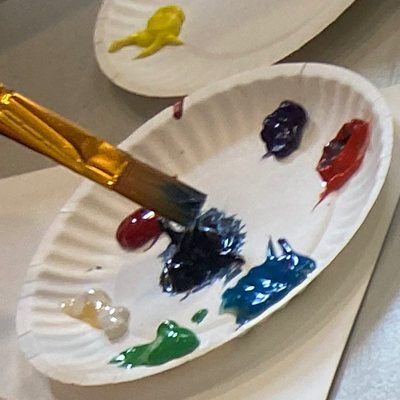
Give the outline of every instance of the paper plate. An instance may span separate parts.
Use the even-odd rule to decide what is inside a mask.
[[[94,36],[95,53],[101,69],[106,76],[117,85],[129,91],[148,96],[169,97],[187,95],[213,82],[256,67],[271,65],[298,49],[332,23],[355,0],[254,0],[250,1],[232,0],[204,0],[200,1],[180,0],[176,2],[163,0],[105,0],[99,13]],[[131,46],[112,54],[108,53],[108,47],[114,41],[146,27],[147,21],[158,8],[170,4],[182,6],[186,16],[180,36],[186,45],[181,46],[168,46],[150,57],[138,60],[133,59],[140,51],[138,47]]]
[[[62,210],[44,239],[29,269],[18,308],[17,325],[20,345],[31,363],[44,374],[61,381],[83,385],[97,385],[134,380],[167,370],[198,357],[244,333],[283,306],[310,283],[343,249],[363,222],[381,190],[391,159],[393,128],[390,112],[381,94],[361,76],[339,67],[317,64],[286,64],[247,72],[210,86],[187,98],[182,120],[173,120],[171,108],[165,110],[140,128],[120,146],[148,164],[172,174],[177,174],[209,195],[207,207],[216,206],[230,214],[237,214],[245,222],[248,236],[242,253],[246,260],[245,271],[264,262],[268,239],[286,238],[297,252],[316,260],[317,269],[283,299],[256,318],[239,328],[233,315],[219,313],[223,283],[218,281],[182,301],[183,295],[171,296],[163,292],[158,284],[162,263],[158,256],[166,248],[167,240],[161,239],[145,253],[127,253],[120,249],[114,237],[118,223],[136,207],[117,194],[90,183],[84,183]],[[314,210],[321,188],[321,180],[315,169],[325,144],[334,137],[342,125],[353,118],[371,119],[371,140],[364,162],[356,173],[342,189],[332,194]],[[138,367],[128,370],[107,363],[118,353],[132,346],[153,341],[158,324],[168,318],[195,332],[201,345],[189,355],[155,367]],[[127,307],[131,313],[130,333],[119,342],[111,343],[103,332],[61,313],[60,302],[93,287],[105,289],[116,304]],[[298,102],[308,111],[310,120],[299,149],[283,161],[261,158],[265,151],[259,135],[262,120],[286,98]],[[191,323],[191,316],[203,307],[210,311],[201,325]]]

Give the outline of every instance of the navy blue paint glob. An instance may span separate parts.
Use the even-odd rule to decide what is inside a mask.
[[[293,289],[305,280],[310,273],[315,270],[316,264],[312,259],[295,253],[285,239],[279,239],[278,241],[284,253],[277,257],[272,243],[270,239],[268,246],[267,259],[262,265],[252,268],[247,275],[240,279],[234,287],[226,290],[222,296],[222,300],[221,311],[236,314],[236,322],[241,325],[258,316],[270,307],[282,299]]]
[[[245,238],[244,226],[240,220],[233,217],[228,217],[222,212],[214,208],[199,217],[193,227],[187,228],[180,232],[176,230],[166,222],[163,223],[163,230],[171,237],[171,243],[161,256],[166,261],[160,277],[160,283],[164,291],[170,293],[187,293],[196,291],[220,278],[230,279],[239,272],[244,261],[240,254]]]
[[[283,158],[288,156],[295,151],[299,147],[307,120],[307,114],[303,107],[296,103],[287,100],[282,102],[276,110],[265,118],[263,122],[263,127],[261,133],[261,139],[265,142],[268,152],[264,157],[274,154],[273,155],[278,158]]]

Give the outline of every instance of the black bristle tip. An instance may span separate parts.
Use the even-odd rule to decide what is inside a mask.
[[[207,198],[207,195],[195,189],[184,184],[179,183],[177,181],[173,183],[168,183],[163,187],[165,195],[175,204],[179,214],[179,218],[173,219],[183,225],[188,226],[192,225],[197,217],[198,217]]]

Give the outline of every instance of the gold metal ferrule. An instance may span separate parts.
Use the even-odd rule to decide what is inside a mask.
[[[68,121],[19,94],[7,89],[0,83],[0,129],[2,133],[14,140],[58,162],[80,174],[106,187],[112,189],[128,163],[130,157],[122,151],[94,136]]]

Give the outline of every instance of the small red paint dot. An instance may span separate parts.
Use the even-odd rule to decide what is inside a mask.
[[[118,227],[116,234],[116,238],[122,248],[130,250],[137,250],[142,248],[152,242],[154,243],[162,233],[162,230],[157,219],[159,218],[153,211],[142,208],[140,208],[132,214],[125,218]]]
[[[183,108],[184,98],[182,98],[173,105],[173,117],[178,120],[182,118],[183,114]]]

